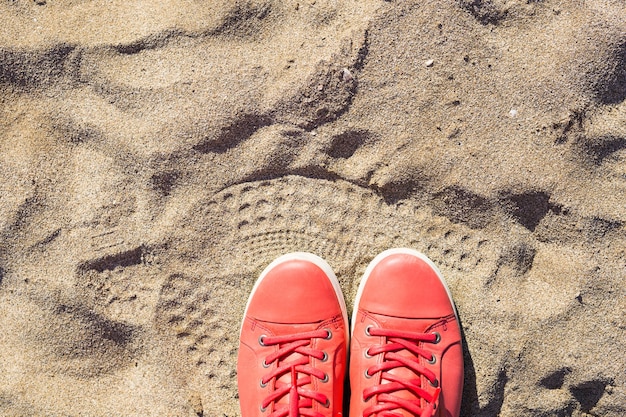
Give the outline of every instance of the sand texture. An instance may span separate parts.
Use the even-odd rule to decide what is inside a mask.
[[[453,293],[463,326],[466,368],[462,416],[625,416],[626,410],[626,5],[624,0],[563,1],[491,0],[384,1],[380,0],[165,0],[1,0],[0,17],[0,417],[113,416],[234,417],[239,415],[236,376],[238,333],[245,302],[259,272],[275,257],[288,251],[309,251],[325,258],[336,271],[349,307],[367,263],[384,248],[407,246],[424,252],[440,267]]]

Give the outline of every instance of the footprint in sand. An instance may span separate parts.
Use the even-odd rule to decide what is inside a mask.
[[[291,175],[271,180],[253,181],[231,186],[200,202],[190,211],[188,220],[181,222],[187,226],[178,231],[175,246],[180,256],[192,260],[178,273],[169,275],[161,290],[155,318],[156,326],[177,344],[199,376],[200,382],[211,392],[222,392],[232,407],[236,407],[236,377],[232,365],[236,361],[237,333],[247,294],[260,270],[276,256],[293,251],[308,251],[324,257],[336,271],[349,303],[353,299],[361,274],[374,255],[387,247],[408,246],[425,251],[439,264],[453,286],[469,271],[486,279],[496,268],[497,250],[486,235],[438,216],[430,216],[428,209],[408,206],[402,207],[387,204],[382,197],[367,189],[342,180],[330,181]],[[205,230],[194,219],[203,218],[212,225],[212,236],[204,236]],[[195,242],[186,247],[185,241]]]

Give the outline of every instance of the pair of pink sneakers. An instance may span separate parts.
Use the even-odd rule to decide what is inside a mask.
[[[378,255],[367,268],[357,292],[350,331],[348,327],[347,311],[338,281],[330,266],[322,259],[310,253],[291,253],[278,258],[264,270],[255,284],[247,304],[241,329],[238,363],[239,394],[242,417],[341,417],[343,413],[344,379],[348,363],[348,345],[350,354],[349,374],[351,390],[349,414],[353,417],[459,417],[463,380],[463,357],[459,322],[450,293],[440,272],[425,255],[410,249],[390,249]]]

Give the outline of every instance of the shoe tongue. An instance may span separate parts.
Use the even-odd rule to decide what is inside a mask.
[[[432,319],[411,319],[409,324],[406,319],[401,319],[379,315],[373,315],[383,328],[391,330],[408,331],[419,333],[427,333],[434,322]],[[420,376],[412,371],[405,367],[399,367],[385,372],[403,381],[414,381],[419,385]],[[391,395],[398,398],[411,401],[415,401],[417,398],[411,391],[405,390],[401,390],[393,393]],[[401,350],[395,353],[412,361],[418,359],[412,353],[407,350]],[[415,417],[413,414],[403,409],[396,409],[391,412],[406,417]],[[433,391],[426,381],[421,387],[428,392]],[[420,401],[420,407],[424,408],[426,405],[425,401]],[[383,378],[381,384],[393,382]],[[428,344],[421,348],[428,350]]]
[[[279,336],[305,332],[315,330],[311,324],[291,324],[269,323],[265,323],[272,332],[272,336]],[[286,363],[294,362],[302,358],[304,355],[297,353],[293,353],[282,359],[279,365],[280,367]],[[292,382],[292,376],[294,371],[283,374],[277,381],[282,384],[287,384],[291,386]],[[289,402],[289,392],[286,395],[279,399],[276,403],[278,407],[288,406]],[[301,388],[310,390],[312,385],[308,384],[302,386]],[[306,375],[296,373],[296,378],[302,378]],[[297,382],[293,381],[294,385]]]
[[[277,380],[283,384],[288,384],[291,388],[296,384],[294,380],[292,386],[292,380],[294,372],[297,378],[300,376],[292,368],[291,372],[287,373]],[[290,402],[290,392],[289,392],[281,398],[276,403],[280,407],[285,406],[289,406]],[[301,386],[301,388],[310,389],[310,384]],[[286,360],[290,361],[296,359],[295,355],[291,355],[295,357],[290,357]]]
[[[413,380],[419,385],[417,381],[420,378],[415,373],[406,368],[403,367],[399,368],[395,368],[386,372],[393,375],[399,379],[407,382]],[[418,399],[413,393],[407,390],[399,390],[390,394],[394,397],[410,401],[414,401]],[[414,417],[413,414],[403,409],[397,409],[392,411],[399,415],[410,417]],[[401,351],[397,353],[411,360],[415,360],[414,356],[408,352],[404,351]],[[389,383],[392,381],[385,380],[383,377],[381,384]],[[424,407],[424,403],[420,400],[420,407]]]

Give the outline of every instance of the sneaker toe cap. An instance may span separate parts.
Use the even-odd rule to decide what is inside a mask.
[[[249,305],[247,315],[257,320],[278,323],[310,323],[322,321],[342,313],[341,309],[334,287],[326,273],[318,266],[311,262],[303,260],[291,260],[274,266],[263,278],[256,289]]]
[[[383,259],[374,267],[369,276],[362,294],[360,302],[361,308],[374,313],[395,317],[418,318],[438,318],[447,316],[454,312],[454,307],[443,280],[435,269],[424,260],[409,254],[393,254]]]

